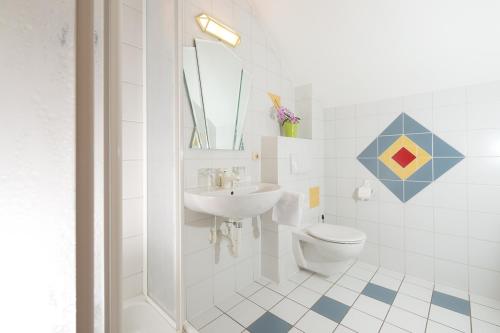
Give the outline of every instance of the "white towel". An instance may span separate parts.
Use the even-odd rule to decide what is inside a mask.
[[[297,192],[289,192],[285,191],[278,203],[273,207],[272,219],[275,223],[291,226],[300,226],[302,217],[304,197],[304,194]]]

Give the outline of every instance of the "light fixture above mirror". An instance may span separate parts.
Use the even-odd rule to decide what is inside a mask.
[[[208,15],[203,13],[197,16],[196,20],[202,31],[207,33],[219,39],[232,47],[236,47],[240,42],[240,35],[235,31],[226,25]]]

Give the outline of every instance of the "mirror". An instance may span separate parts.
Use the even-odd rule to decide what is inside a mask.
[[[235,55],[233,51],[221,42],[195,39],[195,47],[184,47],[183,62],[183,68],[186,87],[195,124],[195,127],[190,148],[209,149],[243,150],[243,132],[250,94],[251,84],[250,76],[247,71],[243,70],[243,61]]]

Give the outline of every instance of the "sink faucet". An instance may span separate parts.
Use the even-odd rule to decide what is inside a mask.
[[[227,169],[228,170],[223,170],[220,180],[221,187],[234,189],[235,187],[238,183],[240,179],[240,177],[236,174],[235,174],[233,170]]]

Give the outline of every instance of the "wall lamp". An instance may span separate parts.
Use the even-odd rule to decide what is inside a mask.
[[[240,42],[240,35],[235,31],[226,25],[222,23],[210,16],[206,14],[201,14],[196,17],[196,20],[202,31],[207,33],[219,39],[232,47],[236,47]]]

